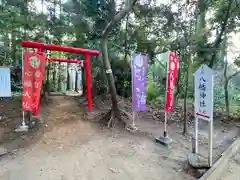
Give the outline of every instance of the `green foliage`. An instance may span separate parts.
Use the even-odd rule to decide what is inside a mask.
[[[114,60],[112,60],[112,66],[115,82],[116,87],[117,91],[117,94],[123,96],[123,97],[127,97],[131,96],[131,73],[130,60],[129,62],[130,57],[128,55],[125,60],[124,57],[114,57],[113,56]]]
[[[159,93],[159,92],[155,85],[151,76],[152,75],[148,75],[147,78],[147,103],[149,103],[153,100],[154,100],[158,97]]]

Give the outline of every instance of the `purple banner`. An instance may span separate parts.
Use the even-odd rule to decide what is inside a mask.
[[[147,78],[148,60],[148,56],[135,53],[132,56],[131,67],[132,65],[132,110],[133,112],[138,111],[146,111],[146,88]]]

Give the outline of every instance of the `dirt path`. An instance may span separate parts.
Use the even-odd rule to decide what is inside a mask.
[[[42,108],[42,115],[44,130],[41,131],[42,134],[38,133],[36,142],[31,145],[13,152],[15,154],[3,157],[0,161],[0,179],[3,180],[64,180],[109,180],[123,180],[129,180],[133,179],[142,180],[146,179],[151,180],[166,179],[171,180],[180,179],[190,180],[195,178],[183,172],[181,163],[176,163],[174,159],[166,159],[171,152],[160,146],[157,146],[152,139],[145,136],[141,136],[133,135],[125,131],[121,131],[114,129],[110,131],[105,129],[101,130],[99,126],[86,121],[81,120],[82,115],[77,104],[72,104],[73,102],[66,99],[56,98],[50,108],[46,109]],[[185,157],[181,158],[184,162]]]
[[[240,172],[239,174],[240,170],[240,151],[239,149],[236,155],[235,155],[230,159],[229,160],[227,166],[225,170],[225,172],[223,172],[223,174],[221,178],[221,180],[240,180]]]
[[[0,158],[0,180],[86,180],[147,180],[160,180],[164,179],[171,180],[194,180],[194,173],[187,167],[187,156],[191,151],[191,136],[184,137],[181,135],[182,129],[174,123],[169,126],[170,134],[174,141],[172,145],[169,149],[154,142],[154,136],[160,135],[163,131],[163,125],[158,122],[145,119],[136,122],[141,131],[135,134],[131,134],[125,131],[101,129],[98,125],[84,120],[82,112],[80,111],[77,103],[63,97],[55,99],[50,105],[41,109],[41,117],[43,121],[36,133],[22,134],[24,140],[29,144],[23,148],[15,148],[18,146],[8,145],[8,146],[15,149],[11,155]],[[231,140],[234,135],[235,131],[231,129],[231,133],[226,132],[221,129],[215,132],[214,150],[215,158],[221,153]],[[201,152],[206,153],[207,146],[206,131],[200,131],[202,134],[200,140],[201,146]],[[16,140],[12,142],[7,144],[16,144]]]
[[[83,142],[83,140],[77,140],[77,138],[70,143],[66,144],[64,140],[57,139],[58,143],[45,142],[45,144],[39,143],[28,149],[23,149],[12,157],[4,158],[0,163],[0,180],[48,180],[77,180],[81,179],[92,180],[101,179],[108,180],[118,179],[135,180],[141,180],[150,179],[148,180],[167,179],[171,180],[180,179],[195,179],[190,176],[166,166],[164,168],[164,160],[162,160],[162,154],[161,149],[157,147],[154,143],[146,139],[133,137],[129,140],[129,135],[126,136],[122,134],[113,135],[109,132],[104,132],[104,133],[92,135],[91,138]],[[78,133],[70,134],[66,135],[67,139],[72,135],[78,137]]]

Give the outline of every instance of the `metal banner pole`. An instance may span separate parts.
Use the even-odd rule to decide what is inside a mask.
[[[213,120],[212,117],[209,123],[209,155],[208,159],[209,167],[213,166],[212,165],[212,156],[213,142]]]
[[[168,136],[167,129],[167,116],[168,118],[167,104],[168,88],[168,81],[172,81],[171,80],[171,79],[169,80],[169,71],[170,71],[169,67],[170,59],[168,59],[167,64],[167,73],[166,84],[165,99],[165,116],[164,127],[164,131],[163,136],[157,137],[155,138],[156,142],[157,142],[163,145],[168,147],[172,142],[172,138],[171,140]],[[173,93],[174,92],[174,88],[172,88]],[[173,81],[172,83],[174,83]]]
[[[22,109],[22,123],[16,130],[15,128],[15,132],[21,132],[28,131],[28,127],[25,122],[25,113]],[[24,82],[24,49],[22,52],[22,90],[23,92]]]
[[[136,114],[135,109],[133,107],[133,100],[132,103],[132,116],[133,118],[132,125],[129,125],[126,129],[131,132],[135,132],[137,129],[135,124],[135,120]],[[131,59],[131,72],[132,86],[132,97],[133,99],[134,89],[134,85],[133,81],[134,83],[133,72],[133,59]],[[133,55],[134,54],[131,54],[131,58]]]
[[[133,118],[132,125],[128,127],[127,126],[127,130],[131,131],[129,132],[133,132],[137,131],[137,128],[135,124],[136,113],[137,112],[133,111]]]
[[[133,114],[133,122],[132,126],[135,127],[135,115],[136,115],[134,111]]]
[[[168,114],[165,110],[165,115],[164,128],[164,137],[167,137],[167,116]]]
[[[195,148],[193,153],[197,154],[198,152],[198,122],[199,120],[198,116],[196,116],[195,121],[195,126],[194,124],[195,128],[194,126],[195,130],[194,128],[195,132],[194,134],[195,140]]]

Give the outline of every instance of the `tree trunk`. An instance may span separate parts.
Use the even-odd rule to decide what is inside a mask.
[[[114,79],[112,72],[110,63],[108,57],[108,51],[107,46],[108,38],[113,29],[117,26],[117,25],[132,9],[135,4],[136,4],[137,0],[125,0],[125,7],[117,13],[116,14],[111,21],[107,24],[102,33],[101,44],[102,57],[103,61],[107,76],[109,86],[109,90],[111,94],[112,102],[112,108],[113,116],[118,117],[116,118],[120,119],[120,112],[118,106],[116,89]],[[112,117],[109,121],[108,126],[112,123]]]
[[[61,92],[62,90],[62,88],[61,84],[62,80],[61,75],[62,77],[61,72],[62,74],[61,68],[62,70],[61,66],[61,62],[59,62],[58,65],[58,91]]]
[[[53,73],[52,71],[53,83],[54,91],[56,91],[56,82],[57,84],[56,80],[57,76],[56,75],[56,63],[53,63]]]
[[[52,62],[48,61],[47,70],[47,78],[46,82],[47,92],[48,96],[50,93],[50,75],[51,63]]]
[[[106,73],[108,81],[110,94],[111,94],[112,102],[112,106],[114,115],[118,118],[120,118],[120,113],[118,108],[117,95],[114,79],[112,72],[108,72],[110,73]],[[107,40],[107,38],[102,38],[101,45],[102,57],[105,69],[111,71],[111,66],[108,57]]]
[[[225,80],[224,85],[224,90],[225,100],[226,110],[228,117],[230,116],[229,103],[229,99],[228,88],[229,80],[227,76],[228,65],[228,61],[226,60],[225,59],[224,74],[223,72],[224,78],[224,82]]]
[[[24,19],[24,28],[23,39],[26,40],[27,40],[27,36],[28,22],[28,0],[24,0],[24,5],[22,11],[22,12]]]
[[[20,62],[16,60],[16,54],[17,50],[16,41],[16,33],[14,29],[13,30],[11,34],[12,35],[11,40],[12,44],[11,42],[11,58],[15,65],[19,65],[20,63]]]
[[[229,81],[227,79],[225,80],[224,89],[225,102],[226,108],[227,116],[230,117],[230,111],[229,102],[229,98],[228,87]]]
[[[231,14],[231,11],[232,7],[231,9],[233,2],[233,0],[229,0],[228,3],[227,10],[223,13],[225,13],[225,16],[222,21],[221,28],[220,32],[216,38],[214,43],[213,46],[214,51],[212,53],[211,62],[210,60],[209,67],[212,68],[214,64],[214,61],[215,63],[217,56],[216,58],[217,54],[217,49],[219,48],[220,44],[221,43],[223,39],[222,37],[226,31],[227,26],[229,18]]]

